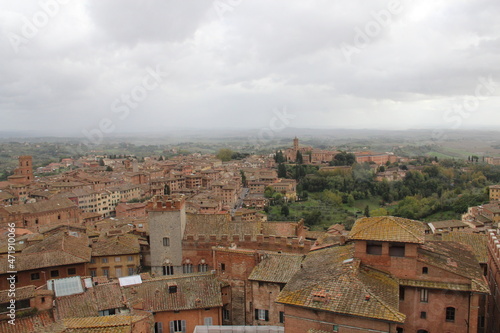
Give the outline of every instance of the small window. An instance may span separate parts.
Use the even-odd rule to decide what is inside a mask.
[[[51,272],[50,270],[50,275],[52,278],[59,277],[59,270],[52,270]]]
[[[191,264],[183,264],[183,272],[184,274],[193,273],[193,265]]]
[[[91,264],[95,264],[96,263],[96,259],[93,257],[92,257],[90,262]]]
[[[102,271],[104,276],[109,277],[109,269],[107,268],[103,268]]]
[[[389,255],[393,257],[404,257],[405,255],[405,244],[403,243],[391,243],[389,247]]]
[[[132,262],[133,260],[133,256],[128,256],[127,259],[127,261]]]
[[[338,332],[338,325],[333,325],[333,332]]]
[[[404,333],[404,329],[400,327],[397,327],[396,332],[397,333]]]
[[[405,298],[405,287],[403,286],[399,286],[399,300],[403,301]]]
[[[164,237],[163,240],[163,246],[170,246],[170,239],[168,237]]]
[[[426,302],[428,302],[428,290],[426,289],[421,289],[420,296],[420,302],[428,303]]]
[[[184,320],[175,320],[170,322],[170,333],[175,333],[186,332],[186,321]]]
[[[68,275],[75,275],[76,273],[76,268],[68,268],[67,273],[68,271]]]
[[[426,313],[427,312],[423,311],[421,312],[420,313],[420,318],[422,319],[426,319]]]
[[[40,273],[32,273],[31,276],[31,280],[40,280]]]
[[[120,262],[121,261],[121,257],[115,257],[114,260],[115,258],[115,262]]]
[[[256,320],[265,321],[269,321],[269,311],[267,310],[259,309],[255,309],[255,318]]]
[[[223,315],[223,320],[225,321],[229,321],[230,319],[230,313],[228,309],[227,308],[223,308],[222,317]]]
[[[285,312],[281,311],[279,313],[279,321],[280,323],[284,323],[285,322],[285,318],[284,313]]]
[[[455,308],[453,307],[447,307],[446,310],[446,321],[450,322],[454,322],[455,320]]]
[[[122,277],[122,268],[120,267],[115,267],[115,276],[118,277]]]
[[[61,215],[59,213],[58,218],[59,221],[61,219]]]
[[[176,285],[172,285],[168,287],[169,293],[177,293],[177,287]]]
[[[128,267],[128,274],[129,276],[134,275],[135,271],[134,267]]]
[[[422,274],[428,274],[428,267],[423,267],[422,270]]]
[[[97,276],[97,272],[96,269],[92,269],[91,271],[90,269],[90,276],[92,277],[96,277]]]
[[[108,258],[107,257],[103,257],[102,259],[102,263],[108,263]]]
[[[163,323],[161,322],[155,322],[154,327],[154,332],[157,333],[163,333]]]
[[[208,270],[208,264],[199,264],[198,267],[198,272],[207,272]]]
[[[226,268],[224,263],[221,263],[221,264],[220,268],[221,266],[221,271],[225,271],[225,267]]]

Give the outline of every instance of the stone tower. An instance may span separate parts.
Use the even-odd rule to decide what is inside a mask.
[[[176,197],[170,196],[157,196],[147,207],[150,236],[151,266],[151,271],[156,277],[166,275],[174,275],[182,273],[182,240],[186,224],[185,201],[183,196]]]
[[[297,151],[298,151],[299,147],[299,140],[296,136],[293,141],[294,150]]]

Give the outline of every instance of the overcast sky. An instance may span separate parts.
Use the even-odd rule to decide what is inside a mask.
[[[389,129],[416,128],[500,128],[500,2],[496,0],[343,1],[323,0],[140,0],[100,0],[88,1],[50,0],[0,1],[0,131],[37,130],[62,135],[72,134],[78,136],[99,131],[105,135],[113,133],[159,131],[174,127],[193,128],[269,128],[276,132],[285,126],[311,128],[366,128]]]

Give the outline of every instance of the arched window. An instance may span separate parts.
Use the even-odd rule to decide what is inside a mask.
[[[453,322],[455,319],[455,311],[456,311],[454,307],[447,307],[446,310],[446,321],[451,322]]]
[[[208,270],[208,265],[204,259],[202,259],[198,265],[198,272],[207,272]]]
[[[426,330],[418,330],[417,333],[428,333],[428,331]]]
[[[190,260],[191,259],[186,259],[183,264],[183,273],[185,274],[189,273],[193,273],[193,265]]]

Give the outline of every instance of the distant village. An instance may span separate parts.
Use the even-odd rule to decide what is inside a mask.
[[[500,332],[500,185],[489,186],[489,203],[469,208],[460,220],[425,222],[390,216],[358,218],[350,231],[340,224],[334,224],[324,232],[310,231],[303,221],[269,221],[263,210],[270,203],[264,192],[269,187],[291,202],[298,199],[296,179],[279,178],[273,154],[223,162],[214,155],[193,154],[166,159],[162,156],[145,157],[140,163],[135,157],[119,157],[95,154],[77,159],[67,158],[34,171],[32,156],[19,156],[17,169],[7,180],[0,183],[0,332],[147,332],[164,333],[187,332],[244,332],[273,332],[308,333],[341,332],[433,333],[438,332]],[[290,147],[282,152],[287,162],[294,162],[299,153],[305,164],[317,165],[325,171],[343,167],[327,164],[340,152],[301,146],[296,137]],[[406,170],[388,168],[378,173],[377,167],[406,160],[391,153],[355,152],[356,162],[373,164],[377,180],[393,181],[404,178]],[[67,168],[64,173],[50,174],[59,168]],[[500,160],[490,159],[487,163],[500,165]]]

